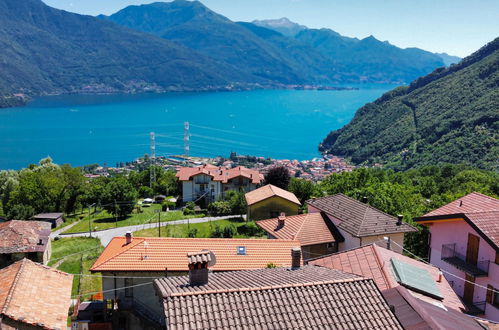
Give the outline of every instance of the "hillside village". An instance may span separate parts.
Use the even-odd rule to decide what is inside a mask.
[[[499,325],[499,199],[474,192],[465,195],[408,222],[404,215],[388,214],[371,205],[368,196],[359,200],[340,193],[300,200],[294,193],[278,186],[281,182],[255,168],[204,165],[178,168],[175,175],[181,192],[169,203],[169,197],[141,199],[137,205],[154,216],[154,220],[145,224],[123,225],[117,222],[107,229],[71,233],[84,220],[70,221],[65,214],[38,214],[28,221],[12,220],[0,223],[0,329],[99,329],[219,329],[259,328],[278,329],[290,328],[411,329],[496,329]],[[222,206],[239,193],[244,200],[243,208],[227,217],[206,217],[204,213]],[[428,258],[420,258],[406,247],[408,236],[421,232],[423,227],[429,229],[428,242],[423,242]],[[100,239],[99,245],[60,254],[61,246],[77,239],[77,245]],[[168,206],[163,216],[178,209],[183,210],[185,220],[161,220],[163,204]],[[73,257],[77,259],[78,273],[56,269]],[[197,237],[203,225],[209,225],[211,236]],[[188,232],[175,231],[180,226],[187,226]],[[230,223],[223,228],[217,224],[224,221]]]

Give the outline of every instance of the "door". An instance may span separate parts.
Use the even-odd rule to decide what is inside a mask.
[[[472,303],[473,301],[474,288],[474,284],[475,278],[472,276],[466,274],[466,280],[470,282],[465,282],[464,287],[464,289],[463,300],[468,303]]]
[[[467,246],[466,261],[467,263],[472,264],[476,266],[478,258],[479,246],[479,237],[471,234],[468,234],[468,241]]]

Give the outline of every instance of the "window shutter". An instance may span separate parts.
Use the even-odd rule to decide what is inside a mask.
[[[492,304],[493,302],[493,292],[494,288],[490,285],[487,285],[487,289],[486,300],[487,303]]]

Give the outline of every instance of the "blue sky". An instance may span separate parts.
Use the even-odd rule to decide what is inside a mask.
[[[462,57],[468,55],[490,41],[499,36],[499,1],[494,0],[295,0],[203,0],[204,4],[211,9],[233,20],[250,21],[254,19],[261,19],[287,17],[294,21],[312,28],[328,27],[346,36],[362,38],[372,35],[381,40],[387,40],[400,47],[417,47],[436,52],[444,52]],[[113,13],[127,6],[155,2],[147,0],[43,0],[48,5],[73,12],[92,15]]]

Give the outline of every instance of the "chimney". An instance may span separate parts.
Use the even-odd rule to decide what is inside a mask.
[[[132,233],[131,231],[127,231],[125,235],[126,241],[126,245],[130,244],[132,241]]]
[[[442,275],[443,275],[442,271],[439,270],[437,282],[440,282],[438,283],[442,282]]]
[[[367,196],[363,196],[362,198],[362,202],[366,204],[368,203],[368,197]]]
[[[299,269],[301,266],[301,248],[297,247],[295,247],[291,249],[292,263],[292,269]]]
[[[278,224],[277,229],[279,229],[283,227],[284,227],[285,223],[285,221],[286,217],[284,212],[281,212],[278,218]]]
[[[39,239],[38,245],[43,245],[43,240],[41,239]]]
[[[210,251],[201,251],[197,252],[187,253],[188,260],[189,274],[189,286],[200,286],[208,284],[208,266],[211,261],[211,256]]]
[[[400,215],[400,213],[397,217],[398,219],[396,225],[398,226],[402,225],[402,223],[403,215]]]

